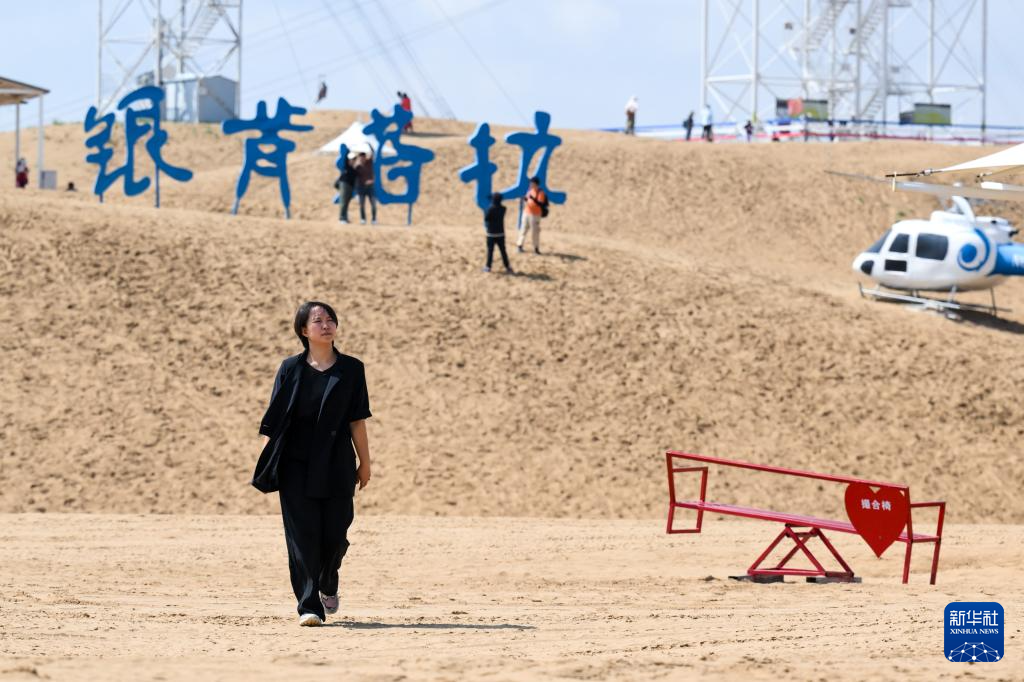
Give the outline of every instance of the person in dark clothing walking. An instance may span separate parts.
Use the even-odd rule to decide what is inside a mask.
[[[341,153],[337,162],[340,172],[339,178],[335,182],[335,187],[339,192],[339,221],[344,224],[348,224],[348,209],[354,193],[357,180],[357,172],[350,158],[347,145],[341,145]]]
[[[499,249],[507,274],[513,274],[505,246],[504,222],[506,211],[506,207],[502,205],[502,194],[497,192],[491,196],[491,204],[485,213],[484,221],[487,243],[487,258],[483,272],[490,272],[493,259],[493,252],[496,245]]]
[[[333,345],[339,320],[330,305],[312,300],[298,307],[293,329],[306,350],[285,360],[278,370],[269,406],[260,424],[260,434],[267,439],[253,475],[253,486],[265,493],[278,491],[288,552],[291,584],[298,603],[299,625],[321,626],[327,615],[338,612],[339,568],[349,546],[347,532],[354,516],[353,499],[355,488],[364,489],[370,480],[370,457],[365,420],[371,416],[363,364],[358,359],[339,353]]]
[[[695,112],[691,111],[686,119],[685,118],[682,124],[685,130],[685,140],[690,142],[693,127],[694,125],[694,113]]]

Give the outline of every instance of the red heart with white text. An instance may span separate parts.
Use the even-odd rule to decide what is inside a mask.
[[[873,491],[872,486],[862,483],[852,483],[846,488],[845,503],[848,517],[857,532],[880,558],[886,549],[898,539],[906,524],[908,513],[908,504],[907,499],[900,489],[882,486]]]

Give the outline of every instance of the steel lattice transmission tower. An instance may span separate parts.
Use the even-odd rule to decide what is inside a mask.
[[[776,99],[794,98],[827,100],[830,117],[863,121],[890,120],[894,97],[898,107],[917,102],[950,103],[960,107],[978,104],[982,129],[986,119],[987,0],[702,0],[701,103],[716,106],[715,119],[775,118]]]
[[[213,97],[223,109],[237,115],[240,109],[242,29],[242,0],[106,0],[98,0],[98,43],[97,108],[103,113],[113,108],[123,96],[140,85],[151,84],[162,86],[194,82],[203,96]],[[230,94],[218,99],[218,93],[206,86],[206,80],[233,68],[236,75]],[[174,94],[169,92],[167,105],[172,107]],[[184,93],[187,88],[176,88]]]

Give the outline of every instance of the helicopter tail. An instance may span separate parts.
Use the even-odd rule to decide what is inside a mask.
[[[996,261],[995,266],[991,274],[996,275],[1002,275],[1019,276],[1024,275],[1024,244],[1018,243],[1006,243],[997,246]]]

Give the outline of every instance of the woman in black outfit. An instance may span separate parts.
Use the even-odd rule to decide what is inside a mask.
[[[262,492],[279,492],[289,559],[291,583],[298,603],[299,625],[322,626],[326,615],[338,612],[338,571],[349,544],[346,533],[353,519],[353,499],[356,483],[361,491],[370,481],[370,459],[365,420],[371,416],[363,364],[356,358],[339,353],[333,346],[339,318],[327,303],[308,301],[298,308],[293,328],[306,350],[283,361],[276,377],[270,403],[260,427],[260,434],[267,438],[251,483]]]

